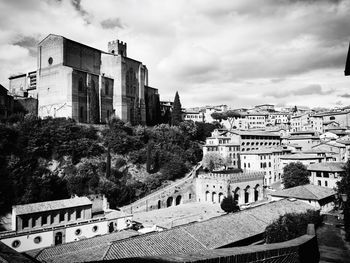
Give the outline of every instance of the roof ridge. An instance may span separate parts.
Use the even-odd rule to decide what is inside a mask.
[[[204,248],[209,249],[206,245],[204,245],[201,241],[196,238],[184,228],[182,229],[192,238],[202,245]]]
[[[302,188],[309,192],[313,197],[314,195],[314,197],[317,201],[319,198],[320,197],[315,194],[314,194],[313,190],[312,192],[308,187],[305,187],[308,185],[301,185],[301,187],[304,187]],[[310,183],[309,185],[311,185]]]

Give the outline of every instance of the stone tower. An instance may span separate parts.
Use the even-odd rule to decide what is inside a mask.
[[[117,54],[122,56],[127,57],[127,43],[122,42],[124,41],[115,40],[113,41],[108,42],[108,52],[113,54]]]

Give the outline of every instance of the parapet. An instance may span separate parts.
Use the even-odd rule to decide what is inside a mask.
[[[257,171],[248,171],[250,172],[236,173],[227,174],[221,173],[214,173],[202,174],[198,175],[199,180],[200,179],[211,179],[216,180],[229,181],[233,183],[238,182],[261,180],[264,178],[265,172]]]
[[[127,43],[122,41],[117,40],[113,40],[113,41],[108,42],[108,52],[114,54],[116,54],[127,57]]]

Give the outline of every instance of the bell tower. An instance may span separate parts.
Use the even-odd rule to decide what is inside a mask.
[[[122,56],[127,57],[127,43],[122,42],[124,41],[115,40],[113,41],[108,42],[108,52],[113,54],[117,54]]]

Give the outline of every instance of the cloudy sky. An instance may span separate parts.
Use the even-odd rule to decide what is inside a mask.
[[[350,39],[350,0],[339,1],[253,0],[92,0],[0,0],[0,83],[7,88],[9,75],[36,69],[36,43],[50,33],[58,34],[106,51],[108,41],[118,39],[128,42],[128,56],[141,61],[148,66],[150,85],[159,89],[162,100],[173,100],[175,91],[179,92],[183,107],[222,104],[239,107],[265,103],[290,106],[299,105],[313,107],[324,106],[329,107],[350,105],[350,77],[344,77],[344,67]]]

